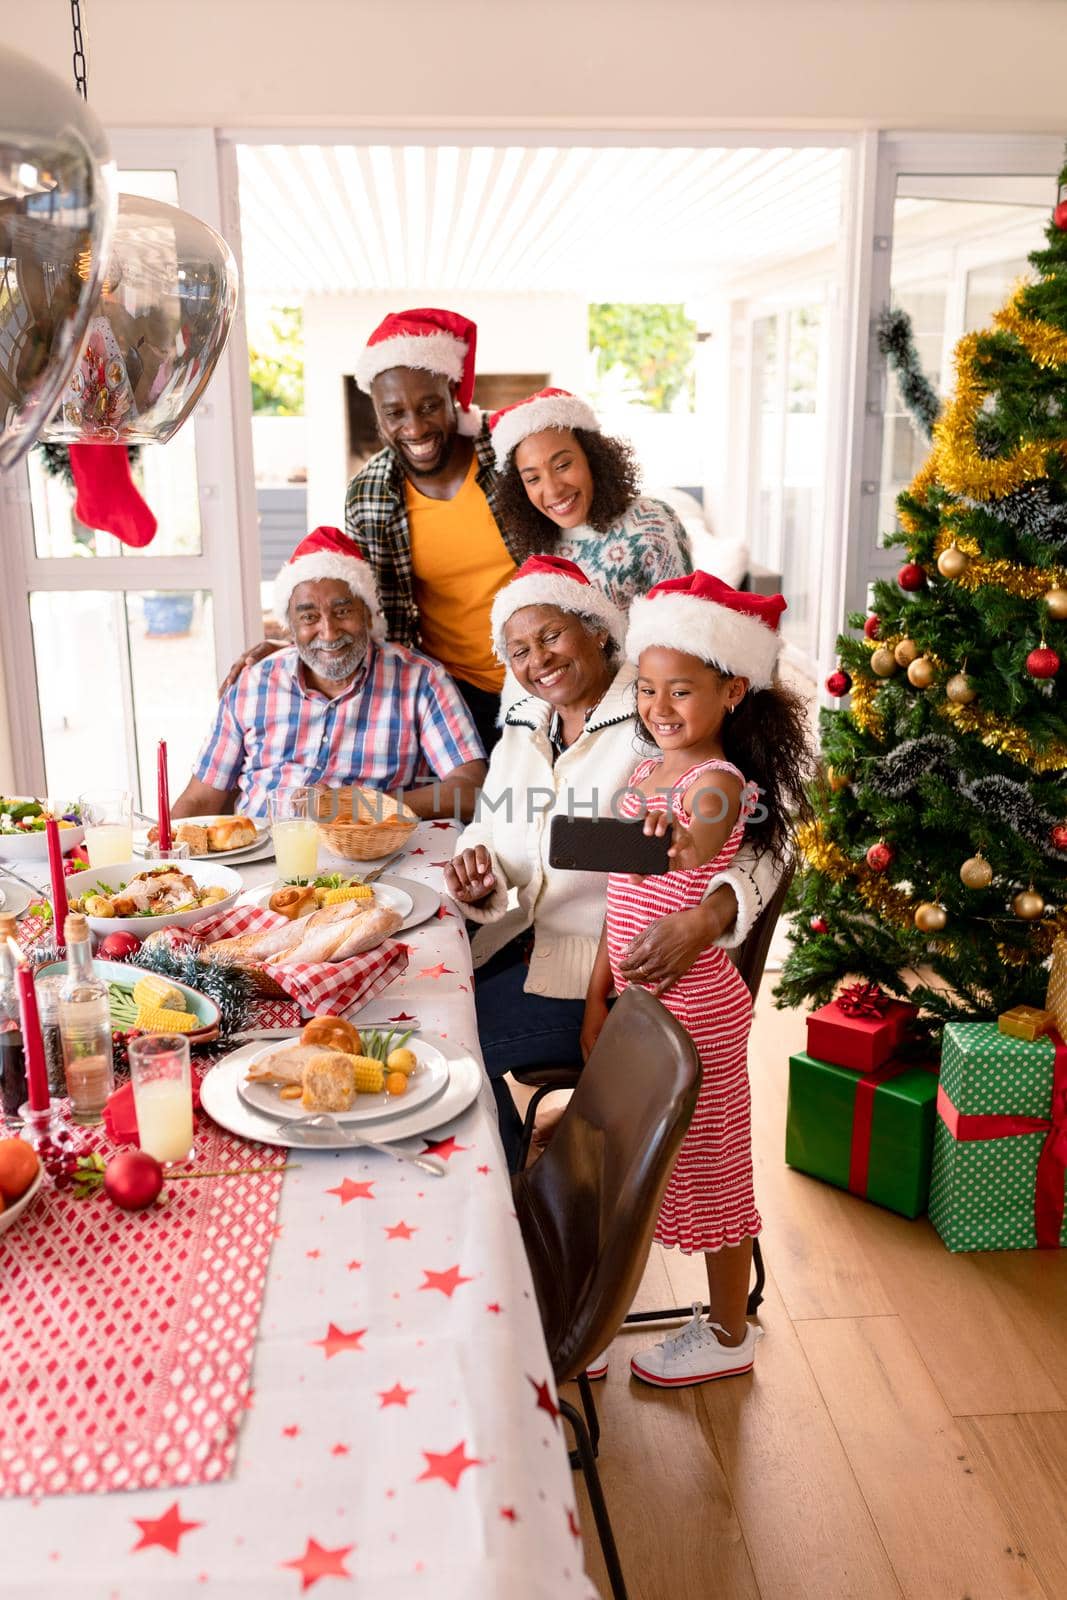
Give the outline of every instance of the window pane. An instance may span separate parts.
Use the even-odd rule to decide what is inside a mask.
[[[155,748],[159,737],[167,738],[172,796],[184,789],[197,751],[209,727],[216,702],[213,613],[209,592],[106,592],[88,590],[32,593],[30,602],[48,793],[56,797],[73,797],[92,785],[130,788],[138,805],[155,814]]]

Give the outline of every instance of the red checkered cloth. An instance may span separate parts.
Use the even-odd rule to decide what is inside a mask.
[[[386,941],[376,948],[336,963],[299,963],[270,966],[269,975],[291,998],[308,1011],[315,1012],[325,1008],[338,1015],[363,1004],[383,991],[397,977],[406,970],[408,959],[406,947],[392,941]],[[189,931],[200,943],[209,945],[219,940],[268,930],[279,925],[285,920],[278,914],[258,906],[235,906],[225,912],[198,923]]]

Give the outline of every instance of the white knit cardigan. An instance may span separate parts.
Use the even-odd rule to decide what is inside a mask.
[[[456,853],[482,845],[490,852],[496,885],[482,905],[462,907],[467,918],[483,924],[473,942],[474,966],[480,966],[514,937],[533,926],[534,944],[525,991],[560,998],[585,998],[605,914],[607,876],[552,868],[548,863],[550,822],[555,815],[590,816],[594,799],[600,815],[611,816],[611,795],[621,791],[649,748],[639,741],[634,718],[634,666],[625,663],[574,743],[553,760],[548,734],[553,708],[539,697],[527,696],[509,706],[500,740],[494,748],[476,817],[457,840]],[[727,948],[741,943],[773,891],[778,872],[768,851],[757,859],[751,846],[743,845],[728,870],[712,878],[707,894],[728,883],[738,902],[737,921],[719,942]],[[509,889],[517,890],[517,905],[509,906]]]

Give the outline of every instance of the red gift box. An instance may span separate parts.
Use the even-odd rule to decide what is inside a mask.
[[[893,1000],[883,995],[857,1007],[847,990],[842,996],[818,1009],[807,1018],[807,1054],[817,1060],[862,1072],[872,1072],[884,1064],[901,1045],[917,1012],[917,1008],[909,1003]]]

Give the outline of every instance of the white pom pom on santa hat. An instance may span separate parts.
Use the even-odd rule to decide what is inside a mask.
[[[289,561],[282,566],[274,582],[273,607],[275,617],[284,624],[288,624],[288,606],[294,590],[300,583],[325,579],[336,579],[346,583],[354,596],[366,603],[371,619],[371,636],[379,644],[385,640],[385,620],[382,613],[373,572],[355,542],[339,529],[321,525],[307,535],[296,547]]]
[[[625,619],[603,590],[593,584],[578,565],[567,559],[550,555],[534,555],[527,559],[512,578],[498,591],[492,606],[491,623],[493,647],[499,660],[508,661],[503,632],[507,622],[516,611],[528,606],[549,605],[565,612],[594,618],[621,650],[625,631]]]
[[[746,677],[754,690],[770,688],[781,647],[779,621],[787,606],[783,595],[766,596],[738,591],[710,574],[700,571],[663,582],[631,603],[625,653],[636,664],[643,650],[658,646],[687,653],[732,675]]]
[[[356,364],[355,376],[359,389],[370,395],[372,382],[380,373],[400,366],[445,376],[456,385],[456,401],[459,408],[459,433],[473,437],[481,431],[481,413],[472,403],[475,382],[476,324],[460,314],[437,308],[417,308],[387,315],[371,335]]]
[[[490,418],[490,429],[498,470],[503,472],[514,449],[524,438],[547,429],[578,429],[600,433],[600,423],[595,413],[586,401],[563,389],[547,388],[492,414]]]

